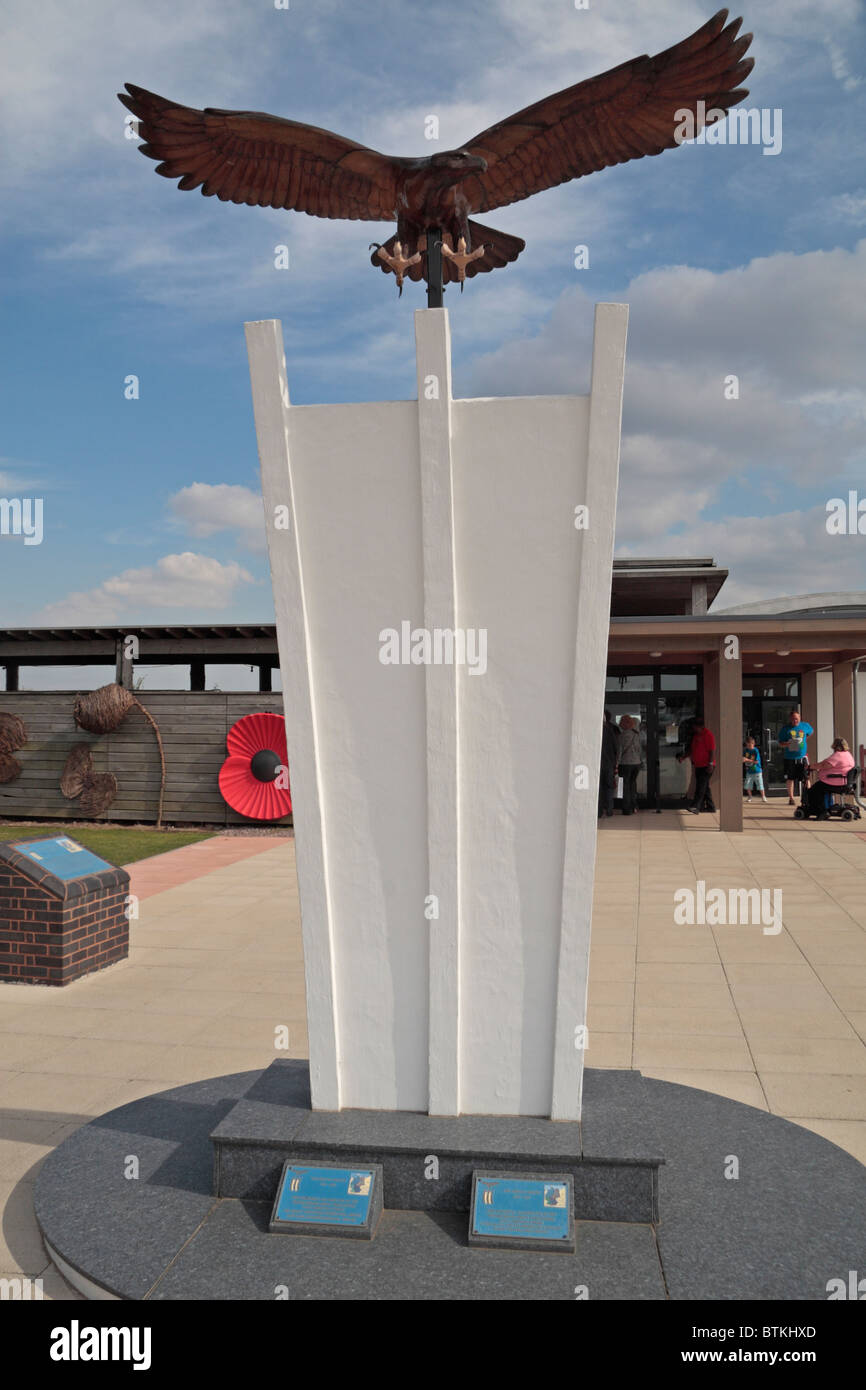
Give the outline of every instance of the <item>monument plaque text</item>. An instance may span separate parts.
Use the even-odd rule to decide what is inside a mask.
[[[471,1245],[573,1252],[575,1247],[572,1179],[570,1175],[533,1175],[476,1171],[473,1178],[469,1239]]]

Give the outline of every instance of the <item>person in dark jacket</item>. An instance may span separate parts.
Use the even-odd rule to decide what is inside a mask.
[[[613,805],[616,787],[617,769],[619,746],[619,735],[616,726],[613,722],[609,710],[604,710],[599,785],[599,818],[604,814],[610,818],[613,814]]]

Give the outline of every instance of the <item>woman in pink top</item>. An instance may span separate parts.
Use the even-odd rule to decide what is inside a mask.
[[[840,737],[833,741],[831,755],[816,766],[813,770],[818,776],[819,780],[813,783],[809,791],[809,809],[814,813],[825,809],[824,797],[827,792],[839,791],[845,786],[848,773],[855,765],[855,761],[849,750],[847,742]]]

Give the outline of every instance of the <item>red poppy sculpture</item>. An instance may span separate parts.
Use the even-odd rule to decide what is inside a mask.
[[[234,724],[226,737],[228,756],[220,771],[219,782],[221,794],[230,807],[246,818],[257,820],[277,820],[291,813],[292,806],[288,777],[286,736],[283,718],[274,714],[258,713],[243,717]]]

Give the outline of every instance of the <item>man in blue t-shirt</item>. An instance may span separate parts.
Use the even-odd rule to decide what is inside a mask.
[[[788,791],[789,805],[794,805],[794,785],[804,781],[808,762],[806,739],[815,732],[810,724],[801,720],[800,712],[795,709],[791,711],[788,724],[780,729],[778,738],[779,746],[784,750],[784,774]]]

